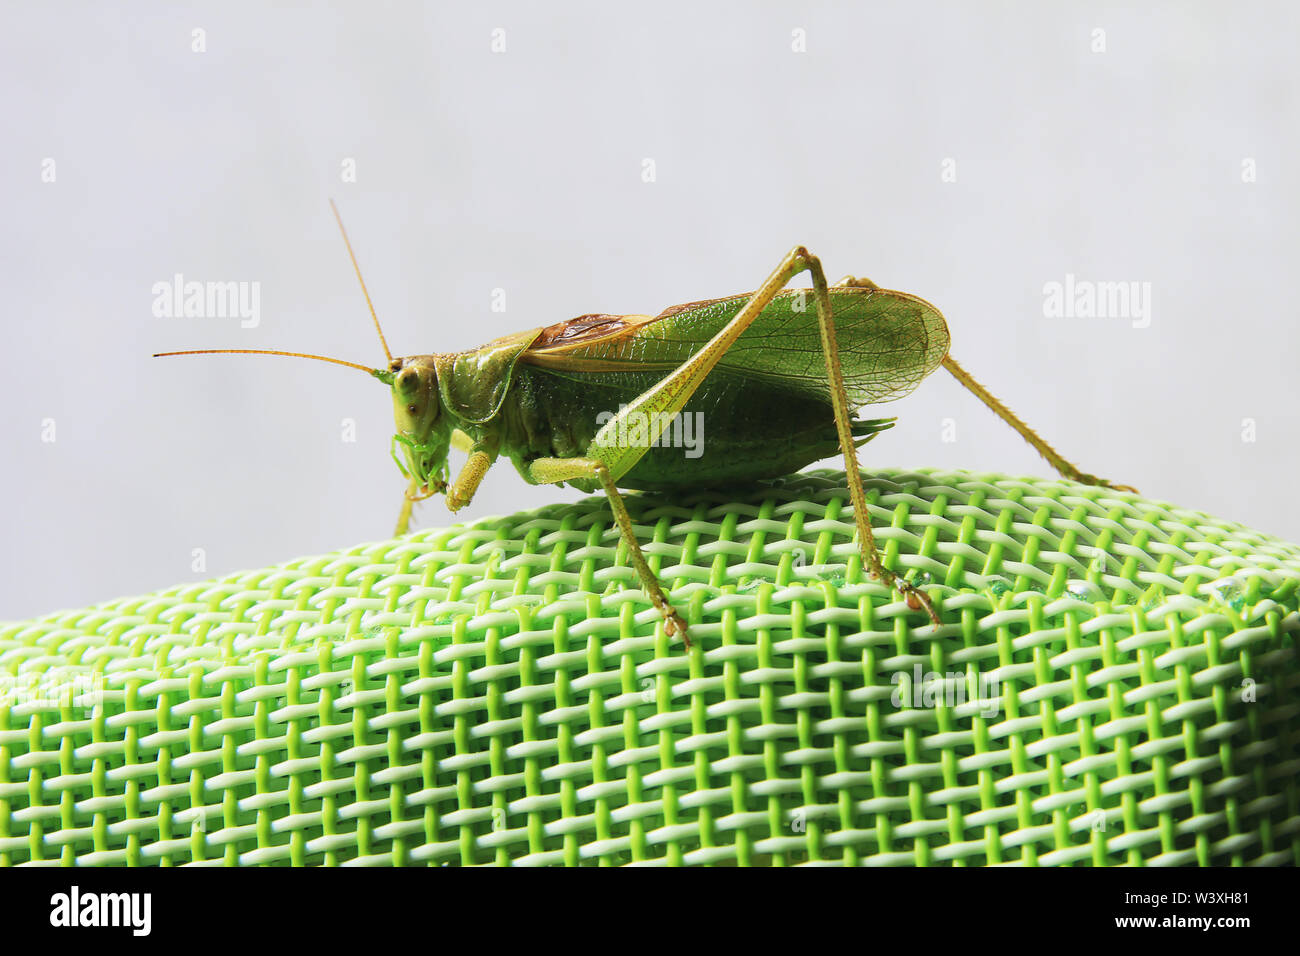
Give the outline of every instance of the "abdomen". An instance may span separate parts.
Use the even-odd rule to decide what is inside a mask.
[[[618,484],[629,489],[658,490],[744,482],[790,474],[815,461],[838,454],[839,447],[830,403],[714,370],[661,438]],[[597,383],[522,364],[516,368],[505,413],[508,434],[506,451],[522,469],[535,457],[584,457],[597,431],[625,405],[663,378],[658,372],[603,375]],[[646,416],[631,422],[622,438],[635,445],[651,424]],[[859,423],[858,436],[878,430],[879,423]]]

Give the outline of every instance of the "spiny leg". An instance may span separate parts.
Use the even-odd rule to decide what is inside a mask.
[[[1116,484],[1091,474],[1085,473],[1064,458],[1005,405],[975,380],[949,355],[942,360],[942,364],[959,382],[1016,431],[1065,478],[1087,484],[1110,488],[1115,490],[1136,492],[1131,486]]]
[[[924,609],[937,627],[942,622],[926,594],[885,567],[876,548],[851,429],[849,409],[844,385],[831,304],[825,276],[818,259],[805,253],[808,270],[813,280],[815,301],[836,427],[845,465],[846,477],[854,510],[861,555],[871,574],[905,596],[908,606],[916,610]],[[857,284],[858,280],[847,277],[837,285]],[[874,284],[865,279],[866,287],[875,288]]]
[[[1015,430],[1064,477],[1080,482],[1119,490],[1136,492],[1131,486],[1116,484],[1091,474],[1085,473],[1068,461],[1007,407],[971,376],[949,355],[942,360],[942,364],[958,381]],[[836,287],[853,287],[875,289],[879,287],[869,279],[851,276],[846,276],[836,283]]]
[[[904,595],[913,609],[924,608],[937,626],[939,618],[926,594],[884,567],[874,543],[850,423],[847,398],[844,390],[827,283],[819,261],[801,246],[791,250],[741,309],[709,342],[669,375],[628,404],[599,431],[587,450],[587,457],[606,465],[614,481],[627,474],[684,406],[735,341],[793,277],[807,270],[813,278],[815,303],[826,361],[837,432],[846,463],[846,476],[854,508],[860,551],[868,572]],[[627,434],[624,424],[633,415],[645,415],[650,424],[644,443],[633,447],[618,444],[617,436]]]
[[[542,458],[532,462],[529,467],[530,477],[537,482],[547,484],[581,478],[597,478],[608,498],[616,523],[627,546],[632,563],[646,593],[665,621],[665,632],[670,638],[679,632],[688,650],[691,644],[686,624],[669,602],[656,575],[646,559],[637,539],[634,526],[624,500],[611,475],[608,467],[599,461],[583,458]]]

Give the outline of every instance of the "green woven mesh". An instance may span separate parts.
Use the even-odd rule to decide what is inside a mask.
[[[692,626],[693,652],[667,639],[627,564],[602,498],[369,545],[0,628],[0,862],[476,864],[480,863],[1217,864],[1300,862],[1300,814],[1296,634],[1300,629],[1300,548],[1208,516],[1089,486],[930,471],[874,476],[867,487],[886,562],[927,582],[946,623],[942,630],[860,572],[842,474],[804,475],[741,495],[632,500],[643,543]]]

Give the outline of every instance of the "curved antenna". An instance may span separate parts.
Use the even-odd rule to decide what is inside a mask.
[[[228,354],[254,354],[288,356],[320,361],[356,369],[381,379],[392,374],[378,369],[373,369],[360,364],[336,358],[307,353],[276,350],[246,349],[207,349],[203,350],[189,350],[154,353],[152,357],[163,357],[183,355]]]
[[[355,272],[363,291],[364,296],[385,353],[388,364],[392,364],[393,359],[367,289],[341,217],[332,198],[328,201],[339,227]]]

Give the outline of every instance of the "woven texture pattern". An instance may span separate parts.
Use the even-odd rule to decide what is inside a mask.
[[[692,628],[693,651],[667,639],[625,559],[603,498],[439,530],[0,628],[0,863],[587,864],[1295,864],[1300,861],[1299,548],[1227,522],[1126,494],[1064,482],[945,472],[875,474],[867,488],[885,562],[925,582],[946,623],[940,628],[860,572],[843,475],[816,472],[742,494],[630,500],[647,552]]]

